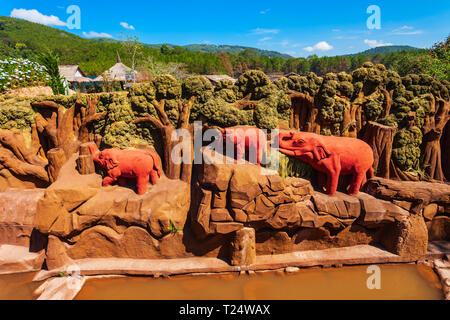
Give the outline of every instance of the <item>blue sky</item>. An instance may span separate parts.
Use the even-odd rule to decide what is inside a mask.
[[[140,41],[147,43],[170,43],[180,45],[198,43],[238,45],[256,47],[305,57],[312,54],[333,56],[358,52],[381,45],[408,45],[424,48],[431,47],[435,42],[444,40],[450,32],[450,1],[446,0],[419,1],[415,0],[384,1],[341,1],[337,0],[303,1],[250,1],[220,0],[198,1],[188,0],[152,1],[72,0],[64,1],[2,0],[0,6],[0,15],[20,17],[33,20],[86,37],[101,35],[119,39],[121,31],[131,35],[137,35]],[[81,30],[69,30],[64,24],[70,15],[65,10],[71,5],[78,5],[81,11]],[[366,22],[370,15],[366,12],[369,5],[378,5],[381,10],[381,30],[368,30]]]

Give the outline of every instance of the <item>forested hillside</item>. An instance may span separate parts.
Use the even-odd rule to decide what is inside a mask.
[[[411,73],[428,73],[441,79],[448,79],[448,38],[447,42],[442,44],[441,52],[434,55],[427,50],[417,50],[411,47],[391,47],[376,48],[360,54],[343,56],[327,57],[310,56],[306,58],[293,58],[261,50],[257,51],[245,47],[192,45],[184,47],[169,45],[142,45],[140,52],[137,56],[136,65],[138,69],[149,69],[149,65],[156,61],[164,64],[177,63],[185,68],[187,73],[196,74],[228,74],[232,76],[236,76],[248,70],[258,69],[267,73],[278,72],[288,73],[293,72],[304,76],[310,72],[322,75],[332,72],[351,72],[367,61],[384,64],[388,69],[398,72],[401,76]],[[131,57],[120,41],[99,39],[86,39],[61,30],[30,22],[7,17],[0,17],[0,57],[7,57],[26,58],[33,60],[35,55],[48,49],[59,55],[61,64],[78,64],[88,75],[98,75],[112,66],[116,61],[116,52],[119,52],[125,64],[131,65]],[[436,64],[435,58],[442,62]],[[229,52],[220,52],[221,48]]]

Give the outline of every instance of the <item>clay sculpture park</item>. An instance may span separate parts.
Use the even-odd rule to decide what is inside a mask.
[[[98,283],[120,295],[120,287],[147,281],[163,292],[170,281],[180,281],[182,287],[199,278],[223,285],[256,278],[272,282],[282,299],[296,298],[282,295],[282,286],[312,272],[331,275],[342,269],[363,270],[365,283],[367,265],[377,265],[389,277],[396,278],[395,272],[417,274],[417,270],[436,286],[429,290],[430,298],[449,299],[450,204],[450,81],[422,72],[400,73],[378,61],[365,61],[351,70],[331,72],[284,73],[276,77],[261,68],[252,68],[224,77],[195,73],[183,78],[168,72],[126,81],[130,78],[110,80],[111,89],[100,89],[99,82],[109,84],[105,74],[97,79],[70,81],[62,91],[53,83],[50,91],[33,94],[21,92],[34,86],[3,91],[0,97],[0,285],[13,283],[25,299],[64,299],[109,297]],[[247,285],[243,295],[223,296],[227,299],[274,299],[270,291]],[[118,49],[110,52],[117,75],[128,67],[129,56]],[[55,73],[44,76],[52,64],[51,55],[44,52],[40,59],[43,81],[54,81]],[[56,61],[56,72],[63,80],[65,69]],[[2,299],[10,298],[0,292]]]

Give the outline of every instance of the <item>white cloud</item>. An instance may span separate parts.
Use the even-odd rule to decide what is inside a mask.
[[[104,38],[113,38],[113,36],[107,33],[100,33],[93,31],[89,31],[91,32],[83,32],[83,34],[85,37],[92,38],[99,38],[97,37]]]
[[[310,46],[303,49],[308,52],[319,51],[328,51],[333,49],[333,46],[332,46],[326,42],[325,41],[321,41],[313,46]]]
[[[294,51],[287,51],[283,53],[287,54],[291,56],[295,56],[296,54],[296,52]]]
[[[252,30],[252,34],[258,35],[265,34],[277,34],[281,31],[278,29],[272,29],[256,28],[257,29]]]
[[[369,45],[369,47],[373,48],[378,47],[387,46],[391,46],[394,44],[392,43],[384,43],[383,40],[371,40],[365,39],[364,42],[365,44]]]
[[[332,32],[341,32],[341,30],[339,29],[332,29]]]
[[[61,26],[66,26],[67,24],[59,19],[59,18],[53,15],[48,16],[41,13],[35,9],[28,10],[26,9],[16,9],[16,8],[11,11],[10,17],[22,19],[29,21],[46,25]]]
[[[123,28],[133,30],[135,30],[135,27],[131,25],[129,25],[129,24],[125,22],[121,22],[120,24]]]
[[[272,37],[266,37],[259,39],[258,43],[259,42],[263,42],[268,41],[272,39]]]
[[[401,27],[393,30],[392,33],[392,34],[397,35],[416,35],[421,34],[424,32],[421,30],[414,30],[415,28],[411,26],[410,26],[405,25]]]
[[[261,14],[263,15],[268,13],[268,11],[269,13],[271,9],[264,9],[266,10],[261,10],[260,13]]]

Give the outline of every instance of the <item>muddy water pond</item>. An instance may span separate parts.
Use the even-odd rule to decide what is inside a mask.
[[[359,266],[334,269],[323,269],[319,268],[303,269],[296,273],[272,272],[257,273],[253,275],[237,275],[233,274],[200,276],[180,276],[165,278],[128,277],[95,279],[89,279],[75,299],[105,299],[186,300],[269,300],[350,299],[389,299],[426,300],[443,299],[440,281],[432,269],[421,265],[381,265],[381,290],[369,290],[367,286],[367,279],[371,276],[367,272],[367,266]]]
[[[296,273],[272,272],[257,273],[252,275],[242,275],[230,274],[216,275],[178,276],[166,278],[135,277],[99,278],[89,278],[75,299],[80,300],[196,300],[294,300],[327,299],[335,300],[360,299],[368,300],[387,299],[428,300],[443,299],[440,281],[432,269],[424,266],[411,264],[412,265],[381,265],[380,290],[369,290],[367,286],[367,279],[372,275],[367,273],[367,266],[360,266],[326,269],[319,268],[303,269]],[[0,275],[0,300],[28,300],[37,298],[32,293],[41,283],[31,282],[35,273],[21,273],[9,275]]]
[[[28,272],[26,273],[19,273],[3,275],[0,275],[0,300],[30,300],[35,299],[33,292],[38,288],[41,283],[35,282],[31,282],[36,273],[34,272]]]

